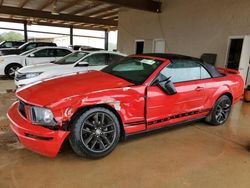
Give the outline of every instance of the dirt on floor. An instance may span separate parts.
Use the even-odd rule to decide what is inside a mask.
[[[249,150],[250,146],[250,103],[240,102],[234,106],[229,119],[225,125],[219,126],[212,126],[199,122],[188,125],[170,128],[156,133],[133,137],[119,144],[115,150],[110,155],[105,158],[97,160],[90,160],[76,156],[66,141],[59,154],[56,158],[51,159],[32,152],[24,148],[18,141],[14,134],[9,130],[6,115],[7,109],[16,99],[13,93],[0,94],[0,188],[18,187],[23,188],[63,187],[100,188],[129,188],[148,188],[185,187],[189,188],[200,187],[209,187],[232,188],[239,187],[246,188],[250,187],[250,154]]]

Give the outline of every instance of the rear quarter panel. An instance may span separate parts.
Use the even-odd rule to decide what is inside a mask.
[[[243,80],[241,76],[237,74],[228,74],[224,76],[216,78],[208,79],[206,83],[205,103],[205,106],[208,108],[212,108],[217,99],[221,96],[226,93],[230,93],[232,96],[232,103],[234,104],[238,101],[239,101],[243,93],[244,88],[244,84]]]

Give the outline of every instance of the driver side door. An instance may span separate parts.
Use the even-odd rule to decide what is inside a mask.
[[[158,80],[164,80],[170,77],[170,79],[174,85],[177,93],[173,95],[169,95],[165,92],[157,85],[152,85],[147,88],[147,121],[148,129],[152,129],[169,124],[177,123],[183,121],[199,117],[203,114],[204,109],[205,95],[205,81],[206,80],[202,79],[201,70],[203,67],[198,63],[194,61],[186,60],[174,60],[168,65],[162,69],[157,77]],[[209,73],[207,76],[209,79]]]

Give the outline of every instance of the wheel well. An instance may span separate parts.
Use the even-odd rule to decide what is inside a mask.
[[[233,101],[233,97],[231,93],[229,92],[225,92],[227,93],[223,93],[220,97],[224,95],[228,96],[230,99],[232,103]]]
[[[11,63],[7,65],[4,70],[5,74],[7,74],[7,71],[8,67],[12,66],[13,65],[19,65],[20,67],[24,67],[19,63]]]
[[[98,107],[102,107],[107,109],[114,113],[117,118],[118,119],[121,132],[121,139],[124,139],[125,137],[125,131],[123,125],[122,120],[119,114],[115,109],[110,106],[106,104],[96,104],[98,105],[85,106],[81,108],[80,108],[75,112],[71,118],[70,123],[70,125],[80,116],[86,111],[90,109]]]

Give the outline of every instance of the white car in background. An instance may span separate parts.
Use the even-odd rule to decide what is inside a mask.
[[[36,82],[41,81],[52,78],[80,72],[86,72],[90,70],[100,70],[111,63],[120,59],[121,59],[127,55],[118,52],[98,51],[79,51],[68,55],[61,59],[57,61],[46,64],[31,66],[24,67],[18,70],[15,75],[15,84],[19,87]]]
[[[26,66],[47,63],[58,60],[67,55],[73,52],[73,50],[63,47],[37,47],[39,48],[32,49],[22,53],[23,54],[17,55],[11,55],[1,56],[0,59],[0,75],[5,75],[13,79],[16,71],[21,68]]]

